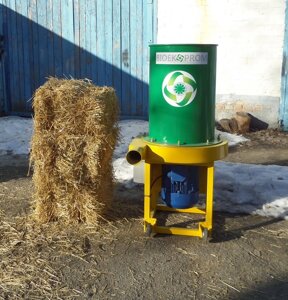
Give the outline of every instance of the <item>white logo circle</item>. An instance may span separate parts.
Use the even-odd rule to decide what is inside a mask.
[[[194,99],[196,95],[197,91],[196,81],[193,76],[189,73],[181,70],[177,70],[167,74],[163,81],[162,86],[162,93],[164,98],[169,105],[176,107],[183,107],[190,104]]]

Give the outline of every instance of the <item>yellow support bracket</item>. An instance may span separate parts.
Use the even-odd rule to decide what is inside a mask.
[[[156,226],[152,229],[157,233],[166,234],[180,235],[189,236],[199,237],[202,238],[202,230],[200,229],[181,228],[177,227],[170,227],[160,226]]]
[[[155,218],[149,218],[144,221],[148,222],[146,223],[149,224],[152,226],[156,225],[157,219]]]

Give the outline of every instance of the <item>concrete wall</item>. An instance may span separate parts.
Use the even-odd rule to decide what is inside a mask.
[[[279,108],[283,47],[285,15],[285,0],[176,0],[158,0],[158,28],[157,43],[218,43],[217,84],[216,118],[230,117],[234,115],[236,111],[246,111],[267,122],[273,127],[277,126],[279,115]]]

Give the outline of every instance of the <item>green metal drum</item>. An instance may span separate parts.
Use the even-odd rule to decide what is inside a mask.
[[[148,140],[156,143],[186,145],[192,146],[213,144],[219,142],[214,139],[215,113],[215,94],[216,72],[216,55],[217,45],[192,44],[188,45],[150,45],[150,74],[149,97],[149,133]]]

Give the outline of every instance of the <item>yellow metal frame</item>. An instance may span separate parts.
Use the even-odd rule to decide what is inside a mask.
[[[146,140],[137,138],[133,140],[129,147],[129,151],[127,155],[127,161],[135,161],[128,155],[132,153],[134,158],[145,161],[144,201],[144,231],[148,232],[148,226],[151,231],[156,233],[194,236],[202,238],[208,235],[212,229],[213,207],[214,164],[214,161],[224,158],[228,152],[228,145],[227,141],[222,141],[217,144],[197,147],[185,146],[173,146],[147,142]],[[186,209],[176,209],[157,203],[162,184],[161,180],[162,174],[162,164],[181,164],[198,166],[200,170],[200,193],[206,195],[206,204],[205,209],[194,207]],[[158,226],[156,214],[157,211],[161,211],[181,213],[198,214],[205,216],[205,220],[199,223],[197,229],[184,228],[176,227]],[[140,154],[135,156],[135,153]]]
[[[144,232],[147,232],[147,225],[151,226],[152,232],[166,234],[184,235],[189,236],[194,236],[202,238],[205,228],[209,233],[212,229],[213,201],[214,166],[214,163],[203,165],[198,165],[200,168],[200,192],[206,195],[206,205],[205,209],[194,207],[186,209],[174,209],[162,204],[157,204],[158,199],[161,186],[161,180],[157,180],[161,174],[159,174],[161,165],[145,163],[145,172],[144,195]],[[197,229],[184,228],[174,227],[158,226],[156,214],[157,211],[161,211],[181,213],[199,214],[204,216],[205,218],[204,222],[199,222]]]

